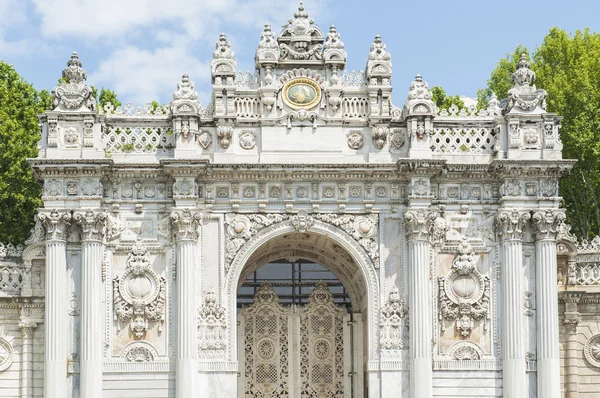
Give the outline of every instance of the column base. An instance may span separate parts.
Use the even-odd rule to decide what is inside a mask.
[[[560,360],[553,358],[551,359],[538,359],[537,364],[537,389],[539,397],[556,398],[560,398]]]
[[[194,387],[198,376],[197,367],[197,359],[178,359],[176,366],[176,398],[186,398],[195,397],[195,389]]]
[[[102,374],[103,360],[80,360],[80,378],[81,382],[80,387],[80,393],[81,397],[92,398],[102,398]]]
[[[44,363],[45,368],[44,381],[44,398],[64,398],[68,396],[67,387],[67,377],[66,358],[63,360],[46,360]]]
[[[527,396],[526,366],[524,358],[518,358],[516,359],[509,359],[503,360],[503,398],[522,398]]]
[[[429,358],[417,358],[411,359],[410,370],[410,398],[430,398],[433,396],[432,385],[433,384],[432,379],[432,360]]]

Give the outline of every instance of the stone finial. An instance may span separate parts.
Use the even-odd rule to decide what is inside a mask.
[[[341,37],[339,33],[334,25],[331,25],[329,31],[326,36],[324,45],[324,49],[343,49],[345,44],[341,41]]]
[[[263,32],[261,34],[261,39],[257,47],[255,59],[257,63],[266,63],[275,64],[279,60],[280,54],[279,46],[275,37],[269,24],[265,24]]]
[[[221,33],[216,43],[215,48],[211,62],[211,69],[213,80],[216,85],[232,85],[234,82],[234,76],[236,72],[237,66],[235,55],[231,48],[231,44],[227,39],[225,34]]]
[[[52,100],[52,109],[60,111],[94,111],[96,107],[96,102],[92,95],[91,88],[84,82],[87,78],[87,73],[83,68],[78,56],[77,52],[73,51],[71,58],[67,63],[67,67],[62,71],[62,80],[57,87],[52,90],[53,99]]]
[[[82,67],[82,63],[79,59],[77,52],[73,51],[71,58],[67,63],[67,67],[62,71],[62,77],[69,83],[81,83],[87,79],[87,75],[86,71]]]
[[[374,41],[370,47],[369,60],[376,60],[391,61],[391,54],[387,51],[386,46],[383,42],[380,35],[376,35]]]
[[[391,56],[382,40],[380,35],[376,35],[374,41],[371,45],[366,68],[365,70],[368,81],[372,81],[374,79],[380,79],[384,78],[389,80],[392,72],[392,67]]]
[[[215,50],[213,53],[213,59],[235,59],[235,55],[231,48],[231,43],[227,39],[225,34],[221,33],[217,41],[215,46]]]
[[[528,112],[533,111],[539,107],[543,112],[546,108],[546,102],[547,92],[542,89],[537,89],[535,84],[536,73],[530,69],[530,64],[527,60],[526,55],[522,53],[520,60],[517,65],[517,69],[512,75],[513,86],[509,91],[506,106],[506,111],[510,112],[514,109]]]
[[[194,88],[194,83],[190,80],[188,75],[184,74],[181,79],[181,80],[177,85],[177,89],[173,94],[173,100],[171,104],[171,112],[174,114],[197,114],[201,106],[198,100],[198,95]]]
[[[434,114],[435,105],[432,99],[432,93],[428,86],[428,82],[424,81],[421,75],[417,74],[414,79],[409,88],[409,92],[404,106],[403,113],[404,117],[412,115],[421,115],[425,116]]]
[[[177,84],[177,90],[173,94],[173,100],[180,100],[185,99],[198,100],[198,95],[194,88],[194,83],[190,80],[188,75],[184,74],[181,79],[180,83]]]
[[[326,37],[323,48],[323,58],[327,64],[332,64],[338,66],[342,66],[342,68],[345,63],[347,58],[347,53],[344,48],[344,44],[341,40],[341,37],[335,26],[332,25],[329,30]]]

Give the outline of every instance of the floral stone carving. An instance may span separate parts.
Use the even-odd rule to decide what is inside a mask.
[[[82,64],[78,57],[77,53],[73,52],[70,60],[68,61],[67,66],[63,71],[62,80],[57,87],[52,90],[52,109],[56,110],[77,111],[81,110],[88,111],[95,111],[96,103],[90,88],[85,82],[87,75],[86,71],[82,68]]]
[[[381,313],[380,324],[381,331],[380,340],[381,348],[383,349],[392,350],[405,349],[406,345],[402,337],[402,329],[406,326],[406,318],[408,314],[408,308],[404,300],[400,297],[398,289],[395,285],[391,290],[389,296],[388,301],[382,309]]]
[[[226,334],[227,324],[225,308],[217,303],[215,291],[210,291],[206,293],[204,305],[198,309],[198,353],[200,358],[213,358],[221,356],[225,352],[226,344]]]
[[[119,279],[118,275],[113,281],[113,286],[115,313],[115,321],[128,322],[135,339],[143,339],[149,327],[149,322],[159,322],[159,331],[161,331],[164,320],[165,293],[166,281],[163,277],[159,277],[152,268],[146,246],[139,238],[134,244],[127,260],[126,270]]]
[[[441,332],[445,331],[444,320],[456,321],[457,332],[463,337],[469,337],[474,327],[475,321],[484,319],[484,331],[487,331],[487,323],[489,316],[489,306],[490,284],[489,278],[482,276],[476,268],[473,249],[464,236],[458,247],[458,254],[453,262],[451,270],[447,276],[439,278],[439,295]]]

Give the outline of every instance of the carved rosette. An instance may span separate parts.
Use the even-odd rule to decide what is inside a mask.
[[[314,223],[314,219],[310,216],[304,211],[300,211],[299,213],[291,217],[290,221],[293,227],[299,232],[306,232]]]
[[[198,228],[202,219],[202,214],[198,212],[193,212],[187,208],[182,211],[173,211],[170,216],[176,241],[187,240],[197,241],[199,235]]]
[[[436,214],[435,213],[425,209],[418,209],[416,210],[409,210],[404,214],[404,218],[406,226],[406,229],[409,240],[428,240],[429,233],[433,227],[433,223],[436,218]]]
[[[46,233],[46,240],[66,240],[67,232],[68,227],[71,225],[72,215],[70,212],[60,212],[56,210],[52,210],[51,212],[42,212],[38,213],[38,219],[41,223]]]
[[[531,217],[530,213],[527,211],[513,210],[511,211],[502,211],[497,215],[496,222],[496,227],[499,235],[502,240],[523,240],[523,229]]]
[[[144,339],[149,326],[149,322],[158,322],[158,332],[162,331],[162,325],[165,319],[165,312],[164,308],[166,295],[165,291],[166,285],[166,280],[156,274],[152,268],[146,246],[139,238],[134,244],[127,260],[126,270],[119,279],[118,275],[113,281],[114,302],[115,310],[115,321],[128,322],[135,339]]]
[[[104,238],[108,217],[107,212],[95,212],[91,210],[88,210],[84,212],[75,212],[73,216],[74,221],[81,226],[82,232],[82,240],[87,241],[93,240],[100,241]]]
[[[592,366],[600,368],[600,334],[596,334],[587,341],[584,346],[584,355],[586,359]]]
[[[227,328],[227,324],[225,308],[217,303],[217,297],[215,291],[208,291],[205,296],[205,303],[198,309],[198,353],[200,358],[215,358],[223,356],[226,348]]]
[[[380,336],[380,342],[382,350],[397,350],[406,349],[407,346],[403,338],[403,329],[408,327],[407,317],[408,313],[408,307],[405,302],[400,296],[398,289],[395,285],[391,290],[387,302],[381,311],[380,324],[381,333]],[[407,335],[405,330],[405,335]]]
[[[464,236],[458,247],[458,254],[452,264],[451,270],[447,276],[439,278],[439,295],[441,332],[445,331],[444,320],[455,321],[456,329],[459,334],[465,338],[469,337],[475,325],[475,321],[483,320],[483,331],[487,332],[489,317],[490,285],[489,277],[485,277],[477,270],[474,251]]]
[[[550,209],[545,210],[547,211],[540,211],[533,214],[532,221],[534,228],[536,240],[556,240],[559,228],[561,228],[566,218],[564,212]]]
[[[14,361],[14,350],[12,345],[9,341],[4,338],[0,338],[0,372],[4,371],[10,367]]]

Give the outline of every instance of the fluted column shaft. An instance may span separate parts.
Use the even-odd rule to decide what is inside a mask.
[[[102,241],[104,225],[107,217],[106,213],[98,213],[90,210],[74,214],[74,219],[82,228],[81,287],[81,318],[80,353],[80,391],[82,397],[91,398],[102,398],[103,352],[103,332],[104,328],[102,299],[103,295],[102,264],[104,253],[104,246]]]
[[[19,325],[22,335],[22,346],[21,379],[21,398],[33,398],[33,335],[36,324],[31,322],[21,322]]]
[[[421,211],[408,211],[405,215],[408,237],[408,291],[410,355],[410,398],[431,398],[433,393],[432,378],[432,313],[429,270],[430,254],[430,244],[428,240],[428,235],[430,224],[434,217],[433,213]]]
[[[556,240],[537,240],[536,245],[536,298],[537,320],[537,389],[539,397],[560,398],[560,373],[558,305]]]
[[[537,391],[539,397],[560,398],[560,368],[559,345],[558,299],[557,276],[557,261],[556,238],[557,228],[565,219],[564,213],[551,209],[534,213],[532,219],[536,241],[536,286],[537,330]]]
[[[176,397],[181,398],[195,397],[195,385],[197,378],[197,332],[195,296],[195,272],[198,255],[197,250],[198,234],[197,230],[201,217],[199,213],[192,213],[187,209],[181,212],[173,212],[171,216],[177,244],[176,250],[177,272],[176,280],[177,286],[177,324]]]
[[[502,341],[503,385],[503,397],[508,398],[524,398],[526,394],[526,369],[525,350],[523,332],[523,253],[522,248],[523,228],[530,218],[529,212],[515,211],[500,212],[497,221],[498,232],[501,239],[502,267],[501,271],[502,293]]]
[[[45,292],[46,296],[45,311],[45,365],[44,385],[46,398],[62,398],[67,396],[67,339],[67,311],[68,295],[66,260],[66,240],[52,240],[46,242],[46,269]]]

